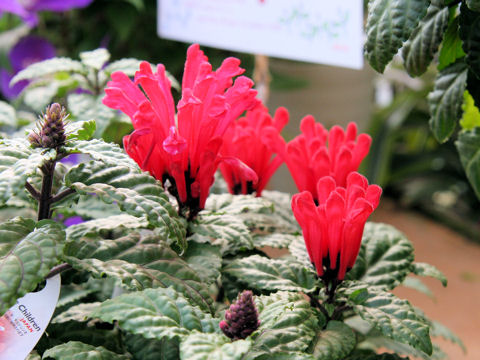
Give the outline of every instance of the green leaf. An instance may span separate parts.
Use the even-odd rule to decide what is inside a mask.
[[[108,76],[117,71],[120,71],[126,74],[127,76],[132,77],[136,74],[134,73],[139,70],[140,65],[142,61],[134,58],[125,58],[118,60],[111,63],[104,68],[104,71]]]
[[[405,287],[413,289],[418,291],[428,296],[433,299],[434,295],[432,291],[428,288],[428,286],[423,283],[420,279],[413,277],[407,277],[402,284]]]
[[[240,251],[249,250],[253,248],[253,240],[248,228],[238,216],[224,214],[214,215],[205,214],[201,212],[194,222],[189,222],[189,232],[193,234],[189,239],[201,243],[211,243],[220,247],[222,255],[234,254]]]
[[[314,271],[315,271],[315,269],[312,263],[308,254],[303,236],[296,236],[290,244],[289,247],[289,252],[301,263],[306,267]]]
[[[425,263],[413,263],[412,266],[412,271],[415,275],[422,276],[427,276],[432,277],[440,281],[444,287],[446,287],[448,282],[446,277],[445,276],[442,272],[432,265]]]
[[[15,75],[11,81],[9,86],[12,86],[20,81],[25,80],[31,80],[40,78],[48,75],[52,75],[59,72],[64,72],[86,74],[86,69],[82,63],[78,61],[73,60],[69,58],[59,58],[57,57],[34,63],[29,66]]]
[[[73,188],[81,194],[88,194],[95,193],[103,201],[107,203],[115,203],[122,210],[135,217],[146,218],[149,224],[159,229],[166,238],[174,239],[182,250],[186,248],[185,230],[185,223],[178,215],[160,186],[153,177],[134,171],[130,168],[122,166],[113,166],[96,162],[80,164],[70,170],[65,177],[66,186]]]
[[[428,99],[431,117],[430,122],[430,126],[435,137],[440,143],[445,142],[452,134],[455,129],[456,123],[461,116],[461,107],[463,100],[463,94],[466,88],[467,72],[467,67],[463,61],[458,61],[439,72],[435,80],[434,90],[429,94]]]
[[[386,224],[370,222],[366,224],[362,240],[361,248],[354,267],[348,275],[350,279],[362,280],[370,285],[379,286],[387,290],[392,289],[399,285],[411,271],[412,262],[414,261],[413,247],[410,241],[399,231],[392,226]]]
[[[79,285],[75,285],[71,284],[72,285],[62,285],[58,302],[57,303],[56,310],[60,309],[64,307],[70,306],[83,299],[94,292],[94,290],[83,287]]]
[[[303,264],[287,259],[271,259],[257,255],[236,259],[224,269],[226,273],[237,278],[241,281],[249,285],[250,288],[262,290],[274,290],[295,291],[312,292],[317,286],[317,279],[315,273],[303,266]]]
[[[299,237],[295,235],[286,234],[282,233],[274,233],[267,235],[258,235],[253,237],[254,246],[257,248],[265,247],[282,248],[288,248],[293,241]]]
[[[119,165],[128,167],[139,172],[138,165],[116,144],[104,142],[103,140],[97,139],[87,140],[71,140],[64,148],[67,153],[78,153],[87,154],[95,160],[103,162],[105,164],[115,166]],[[88,131],[92,131],[91,127]],[[89,122],[87,123],[91,124],[93,123]]]
[[[448,328],[444,325],[438,322],[432,320],[431,325],[431,335],[435,337],[441,337],[451,342],[460,346],[464,353],[468,352],[464,344],[460,338],[456,335]]]
[[[274,215],[279,223],[286,227],[287,230],[280,230],[280,232],[297,233],[301,232],[301,229],[292,213],[291,206],[291,195],[287,193],[276,191],[270,191],[264,190],[262,193],[262,197],[266,199],[272,203],[274,208]]]
[[[238,340],[233,342],[222,334],[218,334],[214,333],[210,334],[206,334],[195,332],[193,332],[183,339],[180,345],[180,359],[185,360],[238,360],[243,359],[243,355],[248,351],[251,345],[251,341],[247,340]]]
[[[191,331],[196,330],[200,332],[209,333],[219,331],[218,320],[213,319],[210,315],[204,313],[196,307],[191,305],[181,294],[171,289],[157,288],[121,295],[113,299],[103,302],[100,307],[93,315],[104,321],[111,323],[117,321],[120,328],[131,333],[141,335],[149,339],[159,339],[166,338],[171,339],[188,335]]]
[[[480,128],[477,127],[470,131],[463,131],[459,133],[458,139],[455,143],[463,168],[465,169],[466,175],[478,198],[480,199]]]
[[[101,137],[110,124],[126,117],[126,116],[121,115],[116,111],[102,104],[102,96],[97,96],[89,94],[78,94],[74,93],[67,96],[67,100],[68,108],[72,116],[78,121],[95,120],[96,122],[96,137]]]
[[[2,101],[0,101],[0,126],[11,126],[13,127],[17,125],[16,115],[16,111],[15,110],[11,105],[6,102]]]
[[[69,321],[84,322],[91,318],[91,313],[99,307],[101,303],[99,302],[95,302],[91,303],[83,303],[73,306],[57,315],[51,320],[51,324],[61,324]]]
[[[477,106],[476,106],[473,98],[467,90],[464,93],[464,101],[462,105],[463,114],[461,120],[460,118],[460,123],[461,127],[465,130],[471,130],[476,127],[480,127],[480,112]]]
[[[32,351],[27,357],[25,360],[41,360],[41,356],[38,354],[36,350],[32,350]]]
[[[165,338],[161,340],[151,339],[147,339],[142,336],[127,334],[125,341],[128,350],[133,356],[135,360],[179,360],[179,345],[177,340],[169,340]]]
[[[94,120],[90,120],[88,121],[81,121],[71,122],[67,125],[66,129],[67,133],[67,140],[88,140],[92,137],[94,133],[96,128],[96,124]]]
[[[466,0],[466,3],[469,8],[474,11],[479,12],[480,12],[480,1],[478,0]]]
[[[356,344],[356,338],[352,329],[347,325],[338,321],[330,321],[327,325],[326,329],[319,333],[313,347],[313,357],[317,360],[340,360],[345,358],[354,348]]]
[[[100,48],[92,51],[82,52],[79,55],[79,56],[83,64],[94,69],[98,71],[102,69],[106,62],[107,63],[110,58],[110,53],[104,48]]]
[[[252,335],[253,343],[252,347],[245,359],[253,359],[262,354],[267,354],[272,357],[265,358],[277,359],[272,355],[290,352],[305,352],[311,343],[318,331],[325,325],[326,321],[324,317],[313,308],[310,305],[300,293],[279,292],[268,296],[259,296],[255,297],[255,302],[259,312],[260,326]]]
[[[35,224],[31,219],[15,218],[0,225],[0,313],[2,314],[14,304],[17,299],[34,290],[50,271],[52,267],[59,263],[61,257],[65,233],[57,223],[47,220]]]
[[[219,278],[222,261],[221,255],[219,247],[206,243],[202,243],[190,242],[186,251],[183,257],[188,264],[204,282],[210,284],[215,282]]]
[[[427,69],[438,49],[449,21],[449,7],[444,7],[441,0],[432,1],[428,8],[426,16],[420,21],[418,26],[413,32],[408,40],[403,46],[402,55],[404,59],[404,64],[407,71],[411,76],[418,76],[424,73]]]
[[[480,13],[475,11],[471,11],[463,1],[460,7],[459,26],[459,35],[463,42],[463,49],[466,54],[465,62],[466,62],[472,72],[478,77],[480,77],[480,34],[478,30],[480,27]]]
[[[117,354],[108,350],[101,346],[97,347],[76,341],[70,341],[70,342],[56,346],[45,351],[42,358],[45,359],[52,358],[58,360],[93,360],[91,359],[100,360],[127,360],[131,358],[129,356]]]
[[[114,240],[103,240],[98,237],[83,237],[67,243],[64,251],[66,259],[75,269],[88,271],[97,278],[110,277],[120,280],[124,288],[131,291],[160,287],[172,287],[186,297],[194,304],[206,311],[212,311],[213,301],[207,287],[197,275],[195,271],[162,241],[155,237],[143,239],[139,234],[133,233]]]
[[[379,72],[383,72],[386,66],[391,60],[411,34],[425,15],[429,4],[429,0],[373,0],[368,2],[368,13],[366,29],[367,37],[365,48],[365,52],[367,59],[372,67]]]
[[[379,288],[362,283],[355,283],[344,283],[343,287],[339,292],[347,294],[347,303],[352,306],[354,312],[372,325],[385,336],[396,341],[407,344],[423,352],[428,355],[432,355],[432,345],[429,334],[429,327],[425,319],[418,315],[408,301],[399,299],[394,295]],[[363,288],[367,295],[365,299],[361,304],[350,300],[349,295],[359,290]]]
[[[455,17],[449,24],[445,33],[441,49],[440,48],[438,70],[442,70],[448,66],[454,63],[459,59],[465,56],[465,54],[462,48],[462,40],[460,39],[458,30],[459,28],[459,17]]]

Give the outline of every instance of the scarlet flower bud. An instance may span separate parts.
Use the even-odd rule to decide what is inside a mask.
[[[37,124],[39,131],[37,134],[34,130],[27,138],[33,147],[50,148],[57,148],[63,145],[66,141],[65,128],[64,130],[65,121],[68,116],[64,108],[59,103],[54,103],[46,108],[46,112]]]
[[[225,314],[225,320],[221,321],[219,325],[223,333],[228,337],[234,340],[245,339],[260,326],[260,321],[258,318],[258,313],[253,299],[253,295],[251,291],[244,291],[239,296],[237,301],[232,304]]]

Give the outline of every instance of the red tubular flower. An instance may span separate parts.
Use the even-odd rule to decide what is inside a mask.
[[[182,85],[182,97],[177,106],[176,116],[170,84],[163,65],[158,65],[155,73],[147,62],[142,62],[133,82],[123,72],[115,72],[105,91],[107,96],[102,100],[105,105],[122,111],[130,117],[135,130],[132,134],[124,137],[124,148],[144,171],[148,171],[157,179],[164,183],[168,179],[171,185],[168,189],[178,200],[181,213],[188,209],[190,219],[203,209],[211,186],[214,180],[214,174],[222,158],[219,154],[223,136],[229,125],[246,110],[254,108],[257,104],[256,91],[252,89],[253,83],[249,78],[242,76],[232,79],[245,71],[239,67],[240,61],[234,57],[225,59],[219,69],[213,71],[208,59],[200,49],[196,43],[188,48]],[[245,176],[256,179],[253,173],[248,167],[243,167]]]
[[[365,223],[370,215],[378,205],[382,189],[376,185],[368,185],[367,179],[355,171],[347,176],[346,187],[338,186],[332,176],[327,176],[320,179],[317,185],[318,205],[316,205],[311,193],[307,191],[294,195],[292,199],[292,207],[294,215],[302,229],[306,246],[310,259],[314,265],[319,276],[333,277],[339,280],[343,280],[347,271],[353,267],[359,251]]]
[[[302,133],[287,144],[285,160],[299,191],[310,191],[316,201],[318,197],[316,186],[319,179],[325,176],[331,176],[339,186],[345,187],[348,175],[353,171],[357,171],[361,162],[369,152],[371,141],[370,135],[364,134],[357,135],[357,127],[355,123],[350,123],[345,131],[339,126],[333,126],[329,132],[319,123],[315,123],[315,119],[310,115],[302,119],[300,127]]]
[[[240,172],[238,166],[233,166],[225,161],[220,165],[220,169],[224,178],[228,184],[229,190],[232,194],[248,194],[256,192],[256,196],[261,196],[261,193],[274,173],[283,162],[283,158],[277,154],[285,154],[285,142],[280,134],[283,128],[288,123],[289,113],[284,107],[278,108],[273,119],[268,113],[268,109],[260,103],[256,108],[248,112],[245,117],[241,118],[232,124],[225,134],[223,146],[220,151],[225,157],[238,158],[255,172],[258,177],[258,182],[254,182],[244,176],[244,172]]]

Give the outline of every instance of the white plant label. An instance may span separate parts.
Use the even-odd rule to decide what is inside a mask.
[[[0,360],[24,360],[35,346],[44,332],[52,316],[59,297],[60,287],[60,276],[59,274],[46,281],[46,285],[41,291],[29,293],[17,301],[0,319]]]
[[[363,68],[363,0],[343,0],[339,1],[323,0],[158,0],[158,33],[160,37],[209,46],[244,52],[359,69]]]

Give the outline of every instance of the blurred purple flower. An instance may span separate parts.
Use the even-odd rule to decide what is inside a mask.
[[[56,52],[54,46],[49,42],[47,40],[37,36],[25,36],[9,51],[9,58],[13,73],[11,73],[5,69],[0,69],[0,92],[9,100],[16,98],[21,91],[27,86],[29,82],[28,80],[24,80],[10,87],[9,84],[14,75],[31,64],[54,57]]]
[[[63,12],[75,8],[80,8],[88,6],[93,0],[0,0],[0,16],[2,12],[7,12],[15,14],[22,18],[29,26],[35,26],[38,22],[37,12],[44,11]]]
[[[73,217],[66,218],[63,222],[66,227],[73,226],[71,225],[76,225],[84,222],[83,218],[80,216],[71,216]]]
[[[83,161],[82,156],[84,154],[77,153],[73,153],[75,154],[71,154],[61,160],[60,161],[65,164],[72,165],[70,166],[75,165]]]

